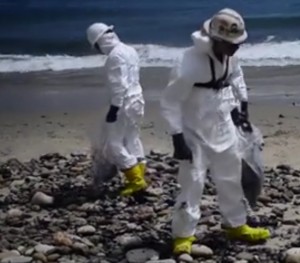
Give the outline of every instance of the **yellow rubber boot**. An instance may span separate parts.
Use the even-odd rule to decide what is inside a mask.
[[[140,166],[140,164],[138,164],[127,170],[123,171],[126,178],[127,182],[124,189],[121,191],[121,195],[124,196],[129,196],[135,193],[145,189],[147,188],[147,184],[144,178],[144,175],[142,170]]]
[[[269,237],[270,239],[271,234],[269,230],[265,228],[253,228],[245,224],[239,227],[235,228],[227,228],[226,231],[228,238],[236,240],[244,241],[252,243],[266,241]]]
[[[139,163],[139,164],[143,177],[145,176],[146,172],[146,163],[142,162]]]
[[[185,254],[191,254],[192,244],[196,239],[194,236],[189,236],[191,237],[180,238],[176,238],[174,239],[173,248],[173,253],[176,255]]]

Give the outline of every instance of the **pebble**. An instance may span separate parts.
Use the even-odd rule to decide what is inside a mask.
[[[54,200],[55,199],[51,196],[45,194],[41,192],[36,192],[38,193],[35,193],[31,200],[32,204],[41,205],[49,205],[53,204]]]
[[[48,263],[46,262],[48,261],[46,256],[42,253],[35,253],[32,257],[34,258],[32,259],[38,260],[44,263]]]
[[[125,247],[134,246],[138,246],[142,244],[142,240],[141,238],[137,236],[133,236],[129,234],[124,234],[126,235],[118,236],[116,239],[116,240],[121,246]]]
[[[176,263],[176,261],[172,259],[164,259],[162,260],[154,260],[148,261],[145,263]]]
[[[84,225],[86,226],[79,227],[77,230],[77,231],[79,234],[88,235],[94,234],[96,231],[95,227],[94,227],[90,225]]]
[[[43,254],[47,254],[45,255],[53,253],[56,249],[54,246],[47,245],[43,244],[39,244],[35,246],[35,251]]]
[[[7,213],[7,219],[15,218],[20,217],[24,214],[23,213],[20,209],[16,208],[12,209],[10,209]]]
[[[126,253],[126,258],[129,263],[143,263],[150,260],[155,260],[159,259],[159,254],[155,250],[146,248],[140,248],[142,249],[137,249],[131,250]]]
[[[183,253],[185,254],[181,254],[178,258],[179,261],[182,262],[193,262],[193,257],[192,259],[191,255],[187,254]]]
[[[88,249],[87,245],[79,242],[75,242],[72,246],[73,249],[81,252],[85,253]]]
[[[31,256],[34,252],[34,248],[31,248],[25,251],[25,256]]]
[[[236,258],[239,259],[249,261],[253,260],[254,256],[251,254],[247,252],[242,252],[238,254],[237,253]]]
[[[5,198],[10,194],[10,189],[7,187],[2,187],[0,190],[0,202],[4,202]]]
[[[3,259],[14,256],[18,256],[21,254],[15,251],[8,251],[6,252],[1,252],[0,255],[0,261]]]
[[[191,255],[197,257],[209,257],[213,256],[213,252],[212,249],[204,245],[199,245],[201,246],[194,244],[196,245],[192,245]]]
[[[17,249],[19,253],[24,254],[26,250],[26,247],[24,246],[19,246]]]
[[[53,237],[54,242],[58,245],[67,246],[71,246],[73,243],[70,237],[66,233],[62,232],[58,232],[54,234]]]
[[[300,263],[300,247],[298,248],[294,247],[296,248],[290,248],[290,249],[286,251],[285,259],[285,263]]]
[[[34,259],[30,257],[18,256],[11,256],[13,257],[9,257],[1,260],[1,263],[31,263],[33,260]]]
[[[59,254],[52,254],[47,256],[48,261],[55,262],[62,256]]]

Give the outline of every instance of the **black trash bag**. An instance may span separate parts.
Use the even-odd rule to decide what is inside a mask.
[[[264,143],[262,135],[258,128],[251,124],[253,129],[253,133],[245,132],[238,128],[239,140],[239,149],[242,159],[242,185],[245,197],[249,204],[252,209],[255,208],[258,198],[261,193],[264,181],[264,170],[262,156],[262,152]]]

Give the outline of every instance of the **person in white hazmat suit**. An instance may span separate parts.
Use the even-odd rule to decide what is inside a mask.
[[[181,189],[174,208],[172,224],[172,232],[174,240],[174,254],[190,253],[192,244],[195,240],[194,234],[201,214],[200,209],[201,199],[208,168],[217,190],[219,206],[223,219],[223,227],[229,239],[253,242],[261,242],[270,237],[269,229],[249,227],[246,223],[247,215],[241,183],[241,159],[237,147],[237,141],[236,128],[234,122],[250,132],[252,127],[248,125],[247,92],[242,70],[235,55],[239,47],[247,38],[247,34],[243,18],[234,10],[226,8],[221,10],[210,19],[205,22],[201,30],[192,34],[194,45],[185,51],[178,64],[172,70],[170,80],[161,97],[161,108],[163,117],[167,121],[173,141],[174,149],[174,157],[180,160],[178,179]],[[235,107],[240,104],[240,111]],[[239,103],[234,103],[237,98]]]
[[[127,182],[121,194],[125,196],[131,195],[146,188],[147,184],[144,178],[146,166],[145,164],[144,151],[139,135],[140,123],[144,114],[144,100],[142,92],[142,88],[139,81],[139,58],[135,49],[121,42],[114,30],[114,26],[109,26],[103,23],[94,23],[87,28],[87,37],[90,44],[99,52],[107,57],[104,67],[106,78],[106,86],[109,90],[110,96],[110,107],[106,116],[105,124],[106,132],[106,156],[108,160],[124,173]]]

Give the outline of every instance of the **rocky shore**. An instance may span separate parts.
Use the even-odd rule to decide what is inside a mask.
[[[299,211],[300,197],[300,172],[287,165],[279,165],[273,168],[265,168],[266,178],[263,193],[260,197],[256,211],[249,214],[249,224],[269,227],[273,234],[271,239],[264,244],[252,245],[227,240],[220,226],[221,219],[217,205],[214,184],[208,179],[201,207],[203,214],[198,226],[197,242],[193,247],[192,258],[184,254],[179,260],[172,257],[170,224],[172,208],[179,186],[175,181],[179,163],[167,155],[151,152],[148,157],[147,179],[151,185],[147,192],[134,197],[126,198],[118,196],[119,190],[123,183],[120,175],[96,188],[90,176],[90,157],[85,154],[77,153],[65,156],[56,153],[43,155],[28,162],[21,162],[15,158],[0,164],[0,263],[58,262],[67,263],[102,262],[156,263],[189,262],[223,263],[270,262],[279,262],[296,263],[300,261],[300,230],[298,226],[300,219]]]

